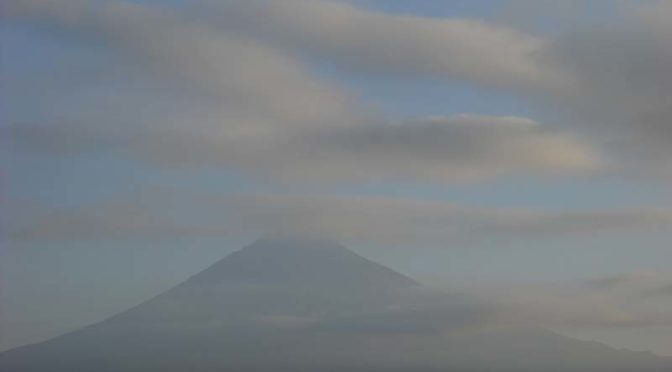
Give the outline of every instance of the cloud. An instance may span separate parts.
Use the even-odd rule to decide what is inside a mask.
[[[669,103],[672,98],[672,26],[672,6],[665,0],[639,3],[624,14],[577,30],[560,37],[548,44],[544,53],[549,64],[566,76],[571,76],[571,88],[556,98],[555,103],[565,112],[576,113],[573,119],[596,137],[600,137],[607,150],[614,154],[623,168],[631,172],[668,179],[672,176],[672,170],[669,165],[672,136],[672,112]]]
[[[457,295],[423,289],[414,289],[397,295],[399,305],[382,311],[356,314],[356,315],[327,319],[310,324],[307,330],[313,332],[357,335],[380,336],[431,334],[445,334],[481,328],[494,323],[497,318],[498,309],[494,306],[485,303],[465,295]]]
[[[2,130],[14,148],[53,154],[72,154],[115,150],[121,155],[152,165],[181,167],[196,165],[211,165],[236,170],[243,174],[290,184],[303,182],[341,184],[375,181],[403,181],[445,183],[486,180],[500,176],[523,175],[548,176],[589,174],[601,170],[606,164],[600,152],[584,141],[571,134],[550,130],[529,119],[517,117],[496,117],[464,114],[450,117],[423,118],[399,123],[365,123],[357,127],[308,129],[297,131],[287,130],[281,135],[230,138],[230,134],[222,133],[218,135],[215,129],[194,128],[190,131],[155,128],[120,129],[72,124],[54,125],[24,124],[7,127]],[[179,118],[188,121],[200,120],[183,116]]]
[[[228,143],[217,138],[160,135],[134,144],[131,149],[146,160],[167,164],[189,163],[219,165],[233,168],[245,173],[261,177],[268,176],[286,183],[308,182],[333,184],[374,181],[412,181],[446,183],[461,181],[479,181],[499,176],[532,174],[541,175],[582,174],[600,170],[604,162],[599,153],[588,144],[572,135],[546,129],[534,121],[525,118],[466,115],[426,118],[398,123],[364,123],[356,127],[340,127],[286,132],[284,137],[266,141],[253,140]]]
[[[601,231],[632,231],[640,229],[649,230],[663,229],[670,224],[670,212],[660,209],[615,209],[610,210],[604,210],[577,212],[555,213],[536,213],[532,212],[518,221],[513,221],[510,225],[503,223],[500,227],[500,232],[521,233],[527,235],[549,236],[566,234],[575,235],[589,235]]]
[[[320,335],[361,336],[378,336],[387,337],[429,334],[435,335],[477,329],[491,324],[497,319],[498,309],[491,305],[465,294],[453,294],[443,291],[422,286],[416,286],[387,292],[372,306],[363,302],[359,311],[336,314],[313,315],[300,317],[277,315],[263,316],[255,318],[255,325],[267,329],[287,329]]]
[[[672,300],[672,277],[670,273],[666,273],[643,271],[623,274],[610,277],[598,278],[584,282],[590,289],[607,293],[634,298],[640,301],[645,300]]]
[[[314,57],[343,65],[378,73],[427,75],[466,79],[493,86],[521,86],[545,84],[556,79],[552,71],[546,71],[538,59],[540,50],[547,44],[545,40],[508,27],[470,19],[442,19],[390,14],[357,7],[343,2],[300,0],[281,1],[257,0],[243,2],[227,0],[223,1],[205,1],[196,3],[195,12],[207,12],[212,22],[222,27],[253,35],[277,45],[293,48]]]
[[[441,202],[387,197],[363,196],[269,194],[238,194],[229,196],[174,194],[153,191],[126,199],[92,204],[78,209],[54,210],[41,213],[35,209],[25,217],[10,221],[9,236],[16,241],[55,239],[108,238],[143,236],[160,238],[171,236],[256,236],[268,234],[295,234],[377,245],[414,244],[444,246],[461,239],[475,239],[488,236],[504,236],[520,238],[572,237],[608,233],[617,234],[626,231],[648,231],[672,225],[672,215],[654,210],[579,212],[555,212],[539,210],[507,208],[487,208]]]
[[[293,0],[280,2],[258,0],[243,3],[234,1],[206,2],[199,5],[212,13],[211,21],[221,27],[259,38],[284,48],[292,48],[315,58],[350,68],[376,73],[388,73],[392,76],[409,75],[426,75],[451,81],[457,78],[478,85],[496,86],[513,94],[523,94],[534,106],[544,102],[558,109],[568,123],[603,144],[618,160],[621,170],[672,180],[672,169],[669,164],[672,135],[672,114],[669,103],[672,98],[672,62],[672,7],[668,1],[630,2],[604,2],[582,12],[592,16],[575,23],[575,30],[556,30],[551,35],[541,36],[499,24],[459,18],[433,18],[393,14],[353,6],[342,2]],[[580,12],[583,3],[562,4],[546,8]],[[524,2],[522,8],[528,11],[533,7]]]
[[[257,226],[263,231],[313,234],[341,239],[382,243],[419,242],[444,245],[455,239],[481,237],[491,234],[518,237],[581,236],[609,232],[658,229],[669,225],[672,221],[672,216],[663,212],[642,210],[636,211],[620,210],[578,213],[508,208],[482,208],[442,202],[380,197],[304,196],[260,195],[246,198],[241,196],[236,200],[234,213],[242,226]]]
[[[392,336],[420,334],[448,335],[501,327],[521,326],[528,327],[546,327],[569,332],[589,329],[604,330],[622,330],[651,327],[672,326],[671,302],[661,302],[659,297],[642,297],[652,288],[669,291],[669,274],[634,272],[611,277],[598,277],[583,282],[573,281],[521,283],[489,282],[448,287],[421,287],[395,293],[395,304],[402,304],[380,311],[360,313],[356,315],[332,318],[294,318],[274,317],[260,319],[262,325],[283,328],[301,329],[307,332],[315,332],[346,335]],[[635,282],[645,281],[650,284],[653,277],[659,278],[656,284],[648,287],[630,288],[626,291],[604,291],[600,288],[592,287],[593,283],[608,282],[615,278],[633,278]]]
[[[360,180],[380,169],[380,160],[391,154],[389,143],[358,150],[363,160],[355,162],[336,145],[319,147],[310,140],[333,137],[349,150],[366,141],[352,136],[391,138],[414,127],[419,133],[427,130],[426,118],[408,120],[425,124],[391,129],[379,115],[370,112],[342,87],[311,72],[318,63],[390,76],[422,75],[498,87],[513,94],[528,96],[530,104],[551,103],[564,115],[564,125],[605,146],[618,169],[666,178],[672,176],[669,165],[672,113],[669,109],[672,48],[670,23],[672,8],[667,2],[654,1],[635,5],[620,2],[608,17],[598,17],[594,25],[560,35],[543,37],[502,25],[460,18],[433,18],[392,14],[333,1],[309,0],[194,1],[182,8],[123,2],[12,0],[5,7],[8,20],[40,29],[52,37],[110,50],[118,63],[136,70],[109,104],[99,98],[105,84],[92,91],[74,90],[68,105],[53,110],[42,104],[41,114],[56,123],[24,117],[12,118],[15,125],[43,124],[64,131],[49,144],[33,129],[19,131],[19,143],[31,143],[34,148],[63,148],[57,138],[83,142],[80,128],[87,127],[93,138],[119,138],[127,146],[127,137],[143,137],[140,146],[146,157],[167,164],[223,164],[271,178],[282,172],[274,160],[296,162],[295,177]],[[382,178],[411,177],[418,181],[442,181],[531,171],[557,169],[557,160],[542,166],[482,163],[458,164],[442,157],[425,159],[426,153],[400,145],[396,158],[408,155],[407,170],[378,173]],[[530,156],[528,160],[577,155],[570,163],[579,169],[591,168],[596,150],[578,147],[575,134],[549,140],[575,149]],[[309,158],[333,160],[334,174],[320,174],[325,168]],[[491,153],[493,147],[456,154],[455,158]],[[41,101],[62,101],[61,87],[51,88],[53,95]],[[43,96],[42,88],[24,93],[25,99]],[[15,86],[31,86],[23,79],[12,77]],[[326,139],[316,141],[321,145],[332,144]],[[425,135],[412,133],[409,141]],[[348,169],[347,162],[362,166]],[[516,157],[513,151],[501,159]]]
[[[109,152],[148,164],[174,167],[212,165],[273,182],[338,184],[377,181],[446,183],[485,180],[505,176],[591,173],[612,165],[612,155],[629,171],[671,178],[672,123],[672,7],[668,1],[639,5],[632,14],[558,37],[544,37],[480,20],[429,18],[389,14],[333,1],[311,0],[191,1],[181,9],[128,1],[44,0],[8,0],[3,3],[3,20],[39,31],[46,42],[58,49],[48,71],[37,71],[40,64],[19,62],[24,70],[7,72],[11,124],[0,127],[0,133],[18,150],[38,151],[49,156]],[[12,243],[83,239],[102,239],[255,236],[276,233],[314,235],[363,244],[451,246],[454,242],[485,237],[563,238],[667,229],[672,223],[672,213],[658,209],[599,210],[576,212],[507,208],[488,208],[444,202],[382,197],[314,194],[165,195],[151,193],[68,209],[8,208],[14,215],[6,221]],[[480,321],[465,315],[496,317],[499,322],[575,327],[623,327],[672,325],[669,308],[672,282],[661,274],[632,273],[569,285],[532,287],[485,292],[484,297],[498,302],[497,311],[482,314],[476,308],[458,309],[422,302],[422,306],[320,325],[324,329],[348,332],[344,323],[357,323],[357,329],[382,334],[423,332]],[[315,72],[324,65],[348,72],[455,80],[527,97],[533,106],[543,100],[569,113],[561,131],[525,117],[469,114],[413,118],[394,123],[367,107],[343,87]],[[271,318],[267,321],[289,327],[303,324],[302,319]],[[606,158],[595,143],[605,144],[610,153]],[[57,56],[72,53],[71,43],[87,53]],[[3,59],[21,59],[24,55],[9,53]],[[30,106],[30,110],[14,110],[15,106]]]
[[[462,290],[482,300],[489,301],[498,309],[503,321],[525,323],[570,330],[581,330],[587,327],[598,328],[624,328],[662,326],[672,326],[672,318],[670,311],[672,302],[662,302],[666,297],[654,295],[665,291],[671,283],[669,274],[653,272],[635,272],[606,277],[597,277],[585,281],[547,282],[500,284],[489,283],[469,286]]]
[[[607,291],[640,289],[643,287],[648,287],[659,284],[663,278],[660,273],[643,271],[623,274],[609,277],[604,277],[591,279],[584,282],[587,288],[600,291]]]
[[[123,1],[93,2],[70,0],[56,2],[35,0],[31,1],[11,1],[8,6],[9,19],[25,24],[37,23],[37,29],[48,25],[47,33],[54,29],[63,33],[62,39],[83,42],[92,40],[111,51],[119,63],[124,63],[140,69],[142,74],[151,76],[155,81],[144,78],[141,83],[154,82],[153,88],[131,84],[137,76],[131,76],[129,81],[120,76],[116,84],[125,84],[136,100],[133,90],[149,91],[162,97],[160,90],[167,86],[174,89],[186,90],[199,99],[210,103],[207,112],[203,113],[189,130],[207,129],[220,135],[241,136],[257,134],[290,126],[312,125],[333,118],[345,123],[349,113],[345,92],[309,74],[302,62],[290,55],[267,44],[231,33],[219,32],[214,28],[173,11],[169,8],[135,4]],[[183,116],[169,122],[157,112],[152,119],[161,121],[162,128],[186,130]],[[86,109],[84,102],[75,111],[84,112],[85,125],[96,125],[93,115],[103,118],[105,113]],[[131,116],[126,119],[137,123],[146,118]],[[202,112],[204,107],[196,105],[189,112]],[[99,102],[93,101],[97,109],[106,107]],[[180,97],[173,96],[173,103],[180,104]],[[137,104],[131,106],[136,116],[143,113],[135,111]],[[143,102],[152,102],[151,97],[144,97]]]
[[[410,119],[402,123],[390,123],[379,115],[368,113],[343,89],[316,76],[284,43],[233,30],[188,13],[173,13],[170,9],[122,2],[89,3],[72,0],[57,4],[41,1],[10,1],[9,14],[12,20],[60,30],[69,39],[85,44],[93,40],[113,54],[116,63],[127,67],[128,78],[115,77],[112,89],[108,81],[98,77],[63,98],[59,85],[42,100],[53,103],[43,106],[37,120],[29,115],[12,120],[12,125],[2,129],[16,147],[57,154],[107,150],[164,166],[212,165],[235,169],[246,175],[292,183],[309,182],[349,183],[376,180],[426,182],[472,181],[507,175],[575,173],[596,171],[604,162],[595,147],[571,134],[547,129],[529,118],[467,114],[453,116]],[[347,32],[348,16],[365,25],[381,17],[382,27],[401,28],[385,38],[423,28],[422,22],[430,22],[430,28],[404,42],[410,45],[438,30],[450,37],[436,39],[438,43],[461,44],[470,51],[471,41],[449,41],[453,38],[483,33],[497,44],[499,31],[477,23],[462,22],[433,25],[429,20],[406,19],[359,10],[343,4],[301,1],[230,3],[221,3],[229,17],[257,20],[255,12],[268,12],[281,18],[303,9],[312,28],[324,24],[320,17],[335,17],[337,33]],[[328,34],[301,29],[296,33],[316,36],[316,43]],[[472,59],[494,60],[474,48]],[[387,47],[402,56],[407,53],[393,45]],[[28,92],[24,97],[41,96],[45,92]],[[344,43],[359,40],[348,35]],[[431,44],[421,54],[434,50]],[[324,13],[334,6],[335,13]],[[458,62],[466,67],[474,63]]]
[[[672,299],[672,283],[663,286],[659,288],[656,288],[651,290],[644,294],[648,297],[651,297],[665,299]]]
[[[175,205],[169,206],[169,200],[151,205],[143,201],[144,197],[138,199],[103,202],[79,208],[56,208],[34,203],[7,203],[8,209],[14,210],[10,218],[6,218],[5,229],[9,238],[17,241],[28,240],[57,239],[122,239],[130,237],[139,237],[162,238],[180,236],[190,236],[219,234],[223,231],[214,231],[205,226],[189,223],[176,217],[174,211]]]
[[[487,179],[501,175],[526,174],[580,173],[598,170],[603,164],[600,154],[589,145],[573,135],[557,132],[544,128],[533,120],[519,117],[500,117],[463,114],[450,117],[432,117],[392,124],[365,125],[345,130],[336,130],[306,138],[307,154],[311,152],[324,157],[314,164],[302,164],[301,159],[290,159],[295,171],[306,175],[321,171],[326,173],[321,177],[349,178],[353,177],[373,180],[398,179],[428,180],[438,182]],[[292,169],[284,170],[279,163],[279,168],[292,177]]]

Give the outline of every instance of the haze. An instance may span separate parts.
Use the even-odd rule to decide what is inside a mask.
[[[426,285],[418,313],[383,319],[400,327],[454,328],[488,313],[488,326],[539,329],[611,347],[672,357],[672,2],[661,0],[535,0],[416,0],[5,0],[0,7],[0,138],[2,245],[0,252],[0,351],[40,342],[117,315],[177,285],[259,237],[298,236],[309,241],[333,241]],[[329,324],[324,327],[369,330],[369,317]],[[268,320],[294,326],[306,320],[294,314]],[[613,361],[609,351],[595,358]],[[431,324],[416,324],[425,316]]]

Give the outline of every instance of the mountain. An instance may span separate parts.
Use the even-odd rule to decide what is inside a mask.
[[[39,344],[22,347],[0,354],[0,372],[183,372],[351,371],[412,372],[538,372],[672,372],[672,361],[649,354],[613,349],[601,344],[575,340],[538,328],[503,326],[493,321],[497,309],[467,297],[432,292],[412,279],[360,256],[335,242],[301,238],[261,239],[230,255],[179,285],[134,308],[101,322]]]

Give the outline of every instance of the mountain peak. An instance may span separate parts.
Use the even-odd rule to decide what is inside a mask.
[[[195,285],[228,283],[249,284],[272,283],[273,285],[341,287],[346,286],[384,288],[405,287],[418,284],[414,280],[384,266],[369,260],[346,248],[338,242],[312,237],[288,236],[274,236],[262,238],[238,251],[231,254],[199,274],[193,277],[187,282]]]
[[[236,252],[230,254],[203,271],[179,285],[116,319],[127,324],[145,324],[161,314],[162,322],[170,319],[169,323],[183,323],[198,324],[209,321],[221,324],[260,318],[268,316],[313,317],[328,314],[349,314],[370,307],[376,307],[408,289],[420,285],[412,279],[384,266],[369,260],[346,248],[337,242],[313,238],[283,236],[260,239]]]
[[[342,253],[351,252],[337,241],[309,236],[291,235],[273,235],[260,238],[251,244],[241,249],[241,251],[259,251],[294,252],[300,252],[308,250],[319,251],[339,251]]]
[[[427,298],[415,296],[416,281],[360,256],[337,243],[314,238],[274,237],[262,239],[230,255],[178,286],[136,307],[102,322],[46,342],[0,354],[0,371],[54,372],[59,371],[199,371],[359,371],[522,371],[671,372],[672,361],[648,355],[619,351],[594,343],[581,342],[541,330],[515,326],[489,327],[491,319],[481,305],[449,296]]]

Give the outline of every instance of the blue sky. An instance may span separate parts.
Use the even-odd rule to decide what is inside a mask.
[[[223,2],[213,9],[205,2],[146,1],[130,6],[125,1],[12,1],[7,24],[2,25],[3,113],[3,213],[6,235],[2,252],[3,308],[4,348],[41,340],[116,313],[173,285],[258,236],[280,232],[321,235],[343,241],[357,251],[425,281],[451,289],[470,282],[572,282],[639,272],[655,272],[661,283],[672,278],[669,228],[672,224],[670,184],[670,112],[664,103],[672,94],[665,82],[670,46],[666,21],[672,9],[657,2],[573,2],[543,7],[528,1],[350,1]],[[579,335],[621,346],[672,354],[672,339],[637,331],[583,333]],[[629,309],[627,300],[613,298],[609,305]]]

